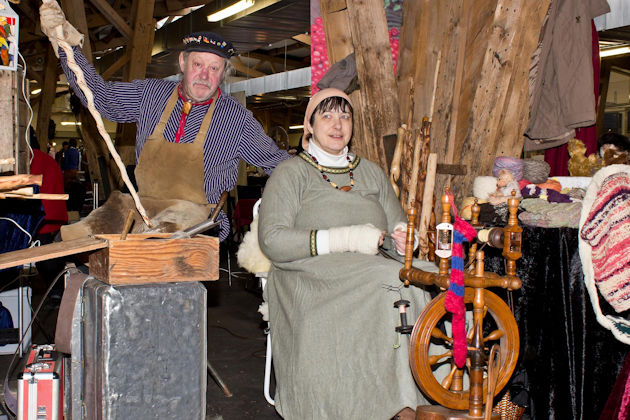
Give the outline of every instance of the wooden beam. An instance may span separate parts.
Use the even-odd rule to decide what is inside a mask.
[[[398,97],[391,53],[387,23],[383,0],[347,0],[347,7],[362,98],[361,113],[363,115],[364,133],[370,133],[370,139],[366,146],[367,158],[378,164],[388,175],[389,171],[383,140],[384,135],[395,134],[399,125],[399,116]]]
[[[123,17],[119,15],[117,11],[105,0],[90,0],[91,4],[98,9],[101,14],[126,38],[129,39],[133,36],[133,31]],[[151,10],[153,10],[153,0],[148,0],[142,3],[150,4]]]
[[[292,39],[297,41],[300,43],[311,46],[311,38],[310,34],[299,34],[294,36],[293,35]]]
[[[299,61],[290,59],[286,59],[281,56],[275,56],[264,54],[250,52],[246,54],[248,58],[254,58],[259,60],[282,65],[286,64],[287,66],[296,67],[302,67],[303,63]]]
[[[28,2],[23,0],[17,3],[13,3],[12,7],[16,7],[20,12],[20,17],[25,17],[32,22],[37,26],[39,25],[39,12]],[[18,42],[22,42],[21,36]]]
[[[248,67],[244,64],[239,56],[236,56],[235,58],[231,60],[232,64],[236,70],[250,77],[259,77],[266,76],[266,74]]]
[[[82,50],[84,55],[90,63],[93,63],[92,51],[85,11],[84,0],[61,0],[62,7],[68,21],[80,32],[85,35],[84,46],[83,44]]]
[[[133,35],[130,44],[126,50],[129,60],[125,75],[124,80],[129,81],[136,79],[144,79],[146,75],[147,57],[150,57],[153,42],[153,35],[155,24],[153,17],[154,5],[154,1],[134,1],[136,11],[131,14],[135,17]],[[132,124],[118,125],[123,128],[118,130],[120,134],[117,138],[117,143],[122,160],[126,165],[135,164],[135,147],[136,127]]]
[[[129,71],[128,80],[143,79],[146,74],[146,58],[151,52],[154,27],[153,13],[154,1],[138,1],[136,17],[131,45],[127,52],[129,56]]]
[[[354,52],[354,47],[352,41],[352,34],[350,30],[348,12],[345,0],[321,0],[320,5],[323,24],[326,37],[326,43],[328,60],[331,66]],[[367,140],[364,134],[363,113],[357,111],[362,109],[362,94],[360,90],[356,90],[349,95],[353,104],[355,110],[353,118],[353,138],[350,145],[351,150],[360,156],[369,158],[369,153],[367,149]]]
[[[116,48],[122,46],[127,46],[127,39],[121,37],[117,37],[105,42],[95,42],[93,46],[94,51],[105,51]]]
[[[119,70],[125,66],[129,61],[129,55],[124,54],[111,65],[104,71],[103,71],[101,76],[104,80],[108,80]]]
[[[44,81],[43,85],[41,85],[42,90],[40,98],[40,102],[38,112],[37,125],[36,134],[40,142],[48,141],[48,128],[52,110],[52,106],[55,99],[57,76],[57,68],[58,60],[51,46],[47,47],[47,57],[45,62]]]

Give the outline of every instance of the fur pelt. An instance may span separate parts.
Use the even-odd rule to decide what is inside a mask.
[[[130,233],[157,232],[167,233],[186,229],[207,219],[212,207],[183,200],[166,200],[144,197],[140,199],[154,228],[149,228],[142,220],[139,214],[135,209],[133,198],[128,194],[124,194],[119,191],[114,191],[104,205],[94,210],[81,221],[66,226],[62,226],[61,231],[62,240],[68,240],[82,238],[96,234],[116,234],[121,233],[125,220],[130,209],[134,209],[134,223]]]
[[[489,194],[496,192],[497,186],[497,178],[490,176],[479,176],[474,179],[473,188],[473,196],[481,200],[486,200],[489,198]]]
[[[240,266],[251,273],[261,273],[268,272],[271,266],[271,263],[263,253],[260,248],[258,240],[258,216],[256,213],[250,225],[250,230],[245,235],[237,253],[237,260]]]

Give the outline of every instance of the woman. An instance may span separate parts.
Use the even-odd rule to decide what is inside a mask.
[[[413,321],[430,299],[427,293],[417,288],[403,288],[398,276],[401,266],[399,262],[376,255],[385,232],[390,232],[400,253],[404,250],[405,216],[386,176],[376,164],[349,154],[347,146],[352,136],[352,107],[348,96],[336,89],[324,89],[311,98],[304,118],[306,152],[279,165],[266,185],[259,214],[259,241],[262,250],[273,263],[265,293],[269,304],[275,375],[277,380],[275,399],[278,412],[286,419],[365,419],[414,418],[412,409],[425,402],[413,380],[408,361],[407,338],[398,336],[394,329],[401,322],[393,303],[401,298],[411,301],[410,314]],[[435,266],[427,264],[426,270],[435,271]],[[405,407],[409,417],[404,417],[401,412]]]

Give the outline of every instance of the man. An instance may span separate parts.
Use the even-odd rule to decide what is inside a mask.
[[[74,91],[85,105],[85,98],[78,88],[74,74],[68,69],[65,54],[58,46],[57,26],[63,28],[62,39],[72,45],[76,61],[84,72],[87,84],[94,93],[96,107],[105,118],[118,122],[133,122],[137,123],[136,146],[136,178],[140,196],[161,199],[180,199],[204,205],[217,202],[221,193],[234,187],[240,159],[260,167],[269,175],[277,164],[288,157],[286,151],[279,150],[252,115],[232,97],[222,95],[219,86],[231,69],[229,60],[234,54],[233,44],[210,32],[198,32],[183,38],[184,47],[179,57],[179,65],[184,77],[181,82],[154,79],[136,80],[129,83],[104,81],[87,61],[78,48],[84,37],[68,23],[56,2],[45,2],[40,9],[42,31],[48,35],[55,50],[59,55],[63,69]],[[221,213],[221,240],[228,236],[229,229],[227,218]]]
[[[63,170],[64,162],[64,155],[67,150],[69,147],[69,142],[65,140],[62,144],[62,149],[58,152],[56,153],[55,158],[55,159],[61,170]]]
[[[62,173],[56,161],[49,155],[41,151],[34,130],[30,126],[30,143],[32,150],[32,158],[30,166],[30,173],[35,175],[42,174],[42,184],[39,190],[43,193],[64,194],[64,182]],[[39,240],[42,245],[49,244],[53,242],[61,227],[68,222],[68,214],[65,200],[42,200],[42,204],[45,215],[43,221],[39,226],[34,239]],[[36,263],[37,269],[42,279],[46,281],[46,287],[64,267],[64,259],[51,259]],[[58,280],[50,296],[60,297],[63,289],[63,282]]]

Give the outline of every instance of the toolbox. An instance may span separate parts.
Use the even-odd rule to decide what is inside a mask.
[[[61,355],[56,352],[53,345],[34,345],[30,349],[24,371],[18,375],[18,420],[61,420],[63,416],[63,365]]]

